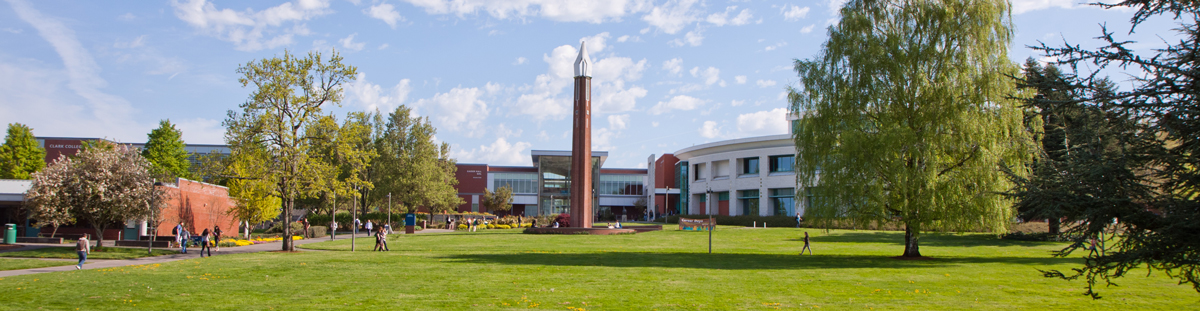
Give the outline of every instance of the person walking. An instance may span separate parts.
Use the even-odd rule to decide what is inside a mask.
[[[372,234],[373,232],[373,223],[371,220],[367,220],[365,224],[365,228],[368,234]]]
[[[213,239],[215,246],[215,250],[219,252],[219,245],[222,233],[223,233],[219,226],[214,226],[213,235]]]
[[[181,252],[185,254],[187,253],[187,244],[189,244],[191,238],[190,234],[185,227],[180,230],[180,239],[182,240],[181,247]]]
[[[86,261],[88,254],[90,254],[90,243],[88,239],[89,234],[84,233],[82,237],[77,241],[76,250],[78,257],[78,263],[76,267],[78,270],[82,269],[82,266]]]
[[[358,228],[360,228],[362,224],[358,218],[356,218],[353,220],[352,227],[352,236],[357,233]]]
[[[797,212],[795,217],[796,221],[796,228],[800,228],[801,224],[803,220],[800,213],[798,212]]]
[[[380,238],[380,242],[381,246],[380,247],[382,251],[390,251],[390,250],[387,243],[387,238],[388,232],[384,231],[381,228]]]
[[[810,240],[808,232],[807,231],[803,234],[805,234],[804,239],[803,238],[804,245],[800,253],[802,255],[803,255],[805,250],[808,250],[810,256],[812,253],[810,247]]]
[[[304,217],[302,222],[304,230],[304,238],[311,238],[310,235],[310,224],[307,218],[308,217]]]
[[[379,231],[373,232],[372,233],[372,234],[375,239],[375,243],[373,249],[373,251],[380,251],[381,247],[381,234],[383,230],[382,231],[382,227]]]
[[[206,227],[201,234],[200,239],[201,248],[200,253],[201,258],[205,257],[205,251],[208,250],[208,256],[210,257],[212,256],[211,252],[211,248],[210,241],[211,235],[210,231]]]
[[[174,227],[172,232],[175,236],[176,247],[182,247],[182,235],[183,227],[182,223],[178,223],[177,226]]]

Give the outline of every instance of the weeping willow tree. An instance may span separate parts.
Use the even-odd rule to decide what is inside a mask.
[[[794,61],[804,89],[788,89],[792,108],[799,117],[793,137],[797,146],[797,184],[808,187],[811,198],[805,211],[807,219],[827,226],[834,221],[850,221],[863,225],[899,220],[906,226],[904,257],[920,257],[918,240],[922,231],[1002,230],[1013,216],[1012,203],[997,194],[1011,187],[1000,167],[1021,168],[1034,147],[1023,120],[1023,113],[1012,96],[1016,90],[1010,76],[1019,72],[1006,53],[1012,34],[1009,2],[1004,0],[886,1],[857,0],[848,2],[841,10],[841,22],[829,28],[829,38],[815,59]]]

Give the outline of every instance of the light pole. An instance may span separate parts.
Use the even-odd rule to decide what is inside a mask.
[[[706,203],[708,211],[705,211],[710,215],[709,228],[709,254],[713,253],[712,252],[712,233],[715,228],[715,223],[713,220],[713,215],[711,210],[712,200],[711,196],[712,192],[710,187],[706,191]]]
[[[393,207],[391,202],[391,193],[389,192],[387,196],[388,198],[389,205],[388,214],[388,220],[387,224],[389,231],[390,231],[391,225],[390,227],[391,222],[391,218],[392,210]],[[391,232],[387,232],[390,233],[392,233]]]
[[[355,189],[355,196],[352,196],[353,201],[352,204],[352,220],[351,250],[352,252],[355,251],[355,240],[357,232],[358,227],[357,220],[357,189]]]

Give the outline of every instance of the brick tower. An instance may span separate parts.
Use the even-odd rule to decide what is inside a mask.
[[[592,201],[593,167],[591,152],[591,71],[592,63],[587,53],[585,43],[581,43],[579,54],[574,64],[574,84],[573,125],[572,134],[570,201],[571,225],[575,227],[591,228],[593,215]]]

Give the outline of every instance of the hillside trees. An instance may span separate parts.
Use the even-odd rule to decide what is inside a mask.
[[[817,58],[795,62],[804,89],[789,89],[793,112],[801,116],[794,135],[797,148],[797,179],[800,186],[810,186],[815,198],[806,210],[807,219],[826,224],[842,217],[863,224],[898,220],[906,224],[904,257],[919,257],[919,233],[928,230],[951,231],[973,229],[1002,230],[1013,216],[1010,201],[995,194],[1011,188],[999,166],[1023,167],[1028,155],[1035,148],[1025,128],[1022,112],[1010,97],[1015,91],[1010,75],[1017,74],[1017,67],[1008,59],[1007,50],[1012,34],[1009,3],[1001,0],[977,1],[947,0],[882,1],[860,0],[848,2],[841,10],[841,22],[829,28],[829,38]]]
[[[31,128],[21,123],[10,123],[8,127],[4,143],[0,147],[0,179],[32,179],[32,174],[45,167],[45,150],[39,146]]]

